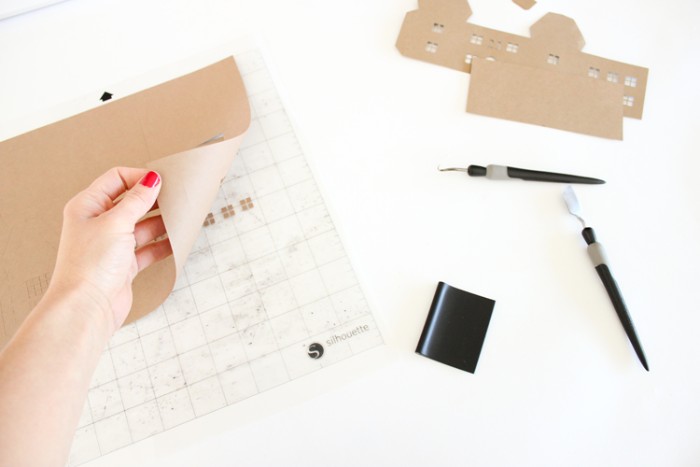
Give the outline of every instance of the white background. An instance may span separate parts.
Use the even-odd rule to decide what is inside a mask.
[[[698,465],[700,461],[700,352],[697,289],[700,276],[700,201],[698,149],[700,5],[697,1],[603,0],[542,1],[526,12],[507,0],[471,0],[473,23],[523,35],[540,16],[551,10],[575,18],[586,40],[586,52],[650,68],[644,119],[624,121],[625,141],[612,141],[464,113],[469,75],[402,57],[393,46],[405,12],[416,8],[416,1],[200,1],[75,0],[0,22],[0,125],[37,115],[63,102],[179,60],[250,33],[259,35],[308,159],[315,172],[386,340],[387,346],[305,379],[276,389],[101,458],[89,465],[572,465]],[[518,182],[495,182],[437,171],[436,166],[491,163],[589,175],[607,179],[607,185],[577,188],[585,215],[604,245],[650,363],[650,374],[640,367],[585,250],[578,223],[565,210],[559,185]],[[439,280],[496,300],[496,306],[475,376],[412,354]],[[365,367],[362,378],[347,376]]]

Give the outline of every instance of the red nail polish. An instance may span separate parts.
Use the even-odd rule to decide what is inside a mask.
[[[149,188],[152,188],[156,186],[160,183],[160,177],[157,172],[151,171],[145,175],[141,181],[140,184]]]

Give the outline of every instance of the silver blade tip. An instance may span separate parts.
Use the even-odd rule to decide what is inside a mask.
[[[563,196],[569,212],[579,220],[585,229],[586,225],[585,220],[581,217],[580,206],[576,195],[571,185],[567,185],[564,189]]]
[[[564,199],[568,209],[571,214],[578,214],[579,210],[579,205],[578,200],[574,191],[571,185],[567,185],[564,189],[563,194]]]

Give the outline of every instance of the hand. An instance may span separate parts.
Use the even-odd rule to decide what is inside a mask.
[[[104,174],[66,204],[56,265],[47,291],[0,354],[0,465],[65,465],[70,447],[94,370],[110,336],[123,323],[132,305],[132,281],[139,271],[172,253],[168,239],[157,240],[166,233],[162,218],[154,213],[143,218],[155,205],[160,188],[160,176],[144,169],[116,168]]]
[[[173,253],[168,239],[155,240],[166,233],[162,218],[158,215],[142,219],[155,205],[160,188],[160,175],[140,168],[113,168],[99,177],[89,187],[72,198],[65,206],[63,224],[56,264],[46,296],[78,296],[87,313],[97,313],[99,319],[105,319],[109,336],[122,325],[131,308],[133,298],[132,283],[138,272]]]

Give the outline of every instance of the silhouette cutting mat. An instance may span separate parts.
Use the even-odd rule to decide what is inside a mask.
[[[116,332],[96,369],[70,454],[70,465],[77,465],[311,373],[383,343],[381,337],[347,255],[259,50],[252,50],[235,55],[251,102],[252,122],[238,155],[225,179],[175,288],[161,308]]]

